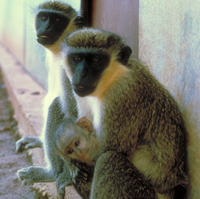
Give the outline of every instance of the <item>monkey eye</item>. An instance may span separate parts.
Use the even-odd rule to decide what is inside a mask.
[[[56,18],[55,20],[56,22],[60,22],[62,20],[60,18]]]
[[[94,56],[93,58],[92,56],[91,63],[94,67],[95,67],[99,66],[101,62],[101,60],[98,56]]]
[[[65,152],[69,155],[73,153],[75,151],[72,149],[70,149]]]
[[[96,56],[92,58],[92,62],[94,63],[98,63],[99,61],[99,57]]]
[[[75,143],[75,147],[77,147],[79,145],[80,141],[78,139]]]
[[[46,16],[42,16],[42,20],[45,21],[49,18]]]
[[[80,56],[77,55],[72,58],[74,63],[78,63],[82,61],[83,58]]]

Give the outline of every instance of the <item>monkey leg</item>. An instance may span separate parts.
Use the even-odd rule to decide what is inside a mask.
[[[42,142],[39,137],[33,136],[27,136],[22,138],[16,142],[16,152],[21,152],[25,150],[27,150],[33,148],[42,148],[43,143]]]
[[[91,189],[92,181],[78,181],[74,184],[73,185],[78,194],[84,199],[88,199],[90,194]]]
[[[136,168],[126,157],[119,153],[111,151],[109,151],[100,156],[96,163],[92,185],[90,199],[101,199],[105,198],[114,199],[118,198],[131,199],[155,199],[155,192],[153,186],[149,182],[144,179],[143,175],[139,173],[139,172]]]

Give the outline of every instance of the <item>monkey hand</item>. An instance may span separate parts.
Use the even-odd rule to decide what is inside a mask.
[[[23,168],[17,171],[17,175],[20,180],[21,180],[23,185],[25,185],[33,183],[31,179],[30,177],[29,179],[29,167],[27,168]]]
[[[77,167],[74,165],[72,166],[70,166],[70,173],[71,179],[74,184],[78,182],[79,181],[87,181],[88,179],[89,174],[88,173],[87,171],[81,168],[81,169]]]
[[[67,185],[71,185],[72,183],[69,173],[69,171],[67,165],[65,165],[67,164],[63,165],[63,168],[61,173],[59,173],[58,177],[57,177],[55,182],[56,184],[57,190],[59,195],[59,199],[64,199],[65,193],[65,188]]]
[[[52,170],[49,169],[44,167],[34,166],[29,166],[31,167],[23,168],[17,171],[17,175],[20,180],[21,180],[23,185],[27,184],[31,184],[37,182],[51,182],[56,180],[57,174],[57,173]]]
[[[33,136],[31,137],[24,137],[17,141],[16,144],[16,152],[21,152],[28,149],[39,147],[41,148],[42,146],[42,142],[39,137]]]

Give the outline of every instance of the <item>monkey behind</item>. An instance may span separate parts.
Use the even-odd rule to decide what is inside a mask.
[[[39,5],[37,11],[35,18],[35,26],[37,41],[46,48],[46,65],[48,69],[48,91],[43,104],[43,108],[44,126],[40,137],[33,136],[31,137],[22,137],[16,144],[16,152],[38,147],[43,147],[44,151],[44,155],[47,165],[46,167],[34,166],[18,170],[17,174],[19,178],[24,184],[38,182],[50,182],[55,181],[58,193],[60,198],[64,198],[65,192],[65,186],[71,183],[72,180],[76,181],[78,172],[82,168],[78,168],[73,165],[69,168],[75,172],[71,176],[68,167],[56,152],[53,146],[53,140],[55,131],[62,121],[64,114],[70,117],[76,117],[77,113],[76,108],[76,102],[72,94],[72,91],[70,83],[60,63],[60,59],[59,55],[62,49],[61,44],[69,32],[82,27],[84,22],[83,17],[77,15],[76,11],[68,4],[57,1],[48,1]]]

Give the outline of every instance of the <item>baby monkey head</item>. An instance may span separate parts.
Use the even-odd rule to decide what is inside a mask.
[[[87,28],[76,31],[68,35],[63,45],[63,54],[65,62],[65,68],[68,76],[71,82],[73,88],[77,95],[83,97],[92,94],[96,88],[102,76],[108,69],[108,68],[113,67],[114,62],[119,62],[123,67],[127,65],[130,55],[132,51],[129,46],[125,45],[125,44],[121,37],[113,33],[107,31],[96,29]]]
[[[57,130],[55,134],[55,146],[58,154],[60,155],[67,160],[74,159],[85,163],[92,164],[93,159],[94,155],[98,149],[97,143],[95,138],[92,134],[93,128],[92,124],[87,118],[83,117],[76,121],[68,118],[64,120]]]

